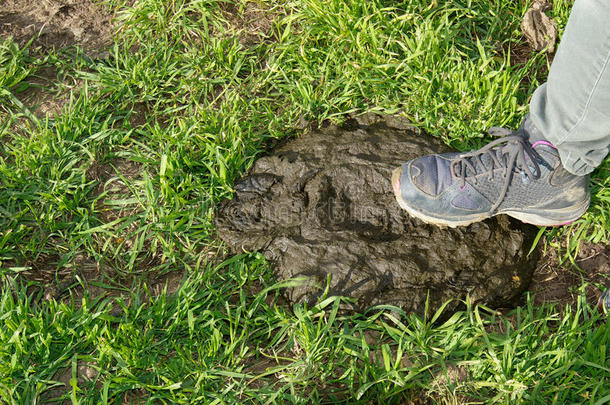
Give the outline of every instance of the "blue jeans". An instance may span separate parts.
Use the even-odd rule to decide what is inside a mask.
[[[550,69],[547,81],[536,90],[530,102],[530,120],[548,141],[554,144],[558,149],[562,163],[566,170],[577,175],[585,175],[599,166],[608,153],[610,145],[610,0],[575,0],[565,31]]]

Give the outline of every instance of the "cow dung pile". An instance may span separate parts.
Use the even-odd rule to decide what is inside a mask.
[[[327,126],[289,142],[258,159],[246,175],[234,185],[235,192],[232,199],[220,204],[215,221],[218,234],[234,252],[261,251],[270,262],[278,279],[283,280],[306,276],[308,281],[285,291],[288,301],[314,304],[322,295],[330,278],[328,295],[350,296],[343,308],[359,311],[381,304],[398,306],[409,312],[423,314],[427,299],[432,312],[449,299],[448,312],[456,309],[467,299],[494,307],[512,306],[529,284],[537,259],[537,254],[528,255],[538,229],[503,215],[465,227],[453,229],[429,225],[409,216],[395,201],[390,181],[392,170],[403,162],[421,155],[451,151],[435,138],[418,132],[394,117],[366,115],[348,121],[342,126]]]

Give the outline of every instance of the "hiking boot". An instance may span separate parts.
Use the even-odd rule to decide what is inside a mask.
[[[427,223],[454,227],[467,225],[500,214],[506,214],[525,222],[541,226],[557,226],[571,223],[585,213],[589,205],[589,176],[576,176],[563,169],[556,146],[538,136],[538,140],[528,134],[538,135],[533,131],[525,131],[524,127],[529,124],[527,120],[516,132],[496,127],[489,130],[490,134],[501,137],[478,150],[465,153],[450,153],[424,156],[411,160],[395,170],[392,176],[392,183],[397,201],[409,214]]]

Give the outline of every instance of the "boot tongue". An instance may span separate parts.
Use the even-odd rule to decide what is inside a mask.
[[[549,142],[545,140],[536,141],[532,144],[532,148],[536,153],[537,157],[536,161],[540,166],[544,166],[549,170],[553,170],[559,164],[560,166],[560,160],[558,152],[555,146]]]
[[[540,165],[546,167],[551,170],[559,164],[559,156],[556,147],[544,137],[543,133],[535,126],[529,114],[527,115],[518,131],[523,134],[531,146],[539,157],[535,161]],[[529,158],[525,159],[529,162]]]
[[[523,121],[517,132],[522,133],[532,146],[537,142],[542,141],[547,141],[544,136],[542,132],[535,126],[529,114],[528,114]]]

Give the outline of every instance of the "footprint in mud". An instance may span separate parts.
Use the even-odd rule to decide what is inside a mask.
[[[468,296],[472,301],[498,307],[510,306],[527,287],[537,260],[537,255],[526,256],[538,229],[502,215],[465,228],[445,229],[425,224],[407,215],[394,200],[390,180],[392,170],[402,162],[420,155],[449,151],[438,140],[416,132],[395,119],[371,115],[348,121],[343,127],[330,126],[287,143],[258,160],[247,175],[236,184],[234,197],[220,204],[215,221],[219,236],[236,252],[259,250],[269,259],[279,280],[307,276],[312,282],[286,290],[289,301],[314,303],[322,294],[329,274],[331,275],[330,294],[348,296],[356,299],[349,309],[362,310],[373,305],[390,304],[422,314],[429,294],[429,308],[433,311],[448,299],[457,299],[448,306],[451,312]]]

